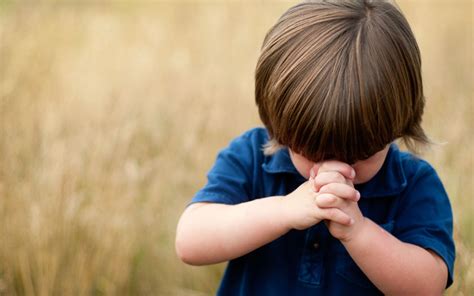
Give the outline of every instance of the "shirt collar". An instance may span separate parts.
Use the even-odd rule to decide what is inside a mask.
[[[372,179],[365,183],[356,185],[356,189],[358,189],[362,197],[368,198],[372,198],[392,196],[400,194],[407,186],[407,181],[404,170],[402,165],[401,154],[396,144],[392,143],[390,147],[383,165],[377,174]]]
[[[271,174],[282,173],[286,173],[299,174],[299,173],[294,166],[291,160],[289,153],[288,148],[280,148],[275,154],[265,157],[264,162],[262,165],[263,170]]]
[[[383,165],[377,174],[372,179],[365,183],[356,185],[356,189],[358,189],[363,198],[373,198],[391,196],[399,194],[406,188],[407,182],[401,159],[401,153],[396,144],[391,144]],[[262,165],[264,171],[270,174],[288,173],[300,176],[299,172],[297,171],[292,162],[287,148],[282,148],[274,154],[270,156],[266,156]]]

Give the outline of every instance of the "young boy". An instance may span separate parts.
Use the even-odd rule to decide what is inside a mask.
[[[411,150],[429,142],[420,124],[424,106],[420,54],[414,37],[405,18],[393,4],[380,1],[313,1],[299,4],[289,9],[270,30],[265,38],[256,71],[256,100],[265,128],[252,129],[234,140],[227,148],[221,151],[208,175],[208,184],[198,192],[180,219],[176,240],[177,253],[185,263],[199,265],[229,261],[218,295],[369,295],[373,294],[418,295],[440,295],[452,282],[455,252],[452,236],[452,214],[448,197],[434,169],[426,162],[406,152],[401,152],[393,142],[401,138]]]

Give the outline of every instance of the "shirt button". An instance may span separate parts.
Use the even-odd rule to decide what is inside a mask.
[[[313,247],[314,249],[318,249],[319,247],[319,243],[315,242],[313,245]]]

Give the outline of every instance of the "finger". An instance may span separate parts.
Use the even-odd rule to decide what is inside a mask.
[[[308,182],[309,184],[309,191],[315,193],[316,193],[314,178],[310,178]]]
[[[314,177],[313,178],[318,174],[319,170],[319,165],[322,163],[320,162],[321,163],[316,163],[311,167],[310,172],[310,177]]]
[[[354,202],[353,201],[345,199],[329,193],[325,193],[323,194],[319,194],[315,197],[316,203],[316,205],[320,208],[337,208],[344,211],[344,209],[348,208],[352,205],[349,204]]]
[[[310,179],[314,179],[316,177],[317,173],[317,167],[314,165],[310,170]]]
[[[328,208],[324,209],[320,209],[322,218],[330,220],[340,224],[346,225],[350,225],[352,224],[354,220],[348,215],[339,209],[337,208]]]
[[[332,183],[337,183],[346,184],[346,178],[341,174],[335,171],[327,171],[325,172],[321,172],[315,177],[314,182],[314,188],[316,192],[319,192],[320,188],[325,185]]]
[[[320,163],[319,162],[318,173],[329,171],[336,171],[340,173],[346,178],[353,180],[354,179],[356,174],[354,169],[348,164],[340,161],[334,160],[327,160],[329,161],[324,161]]]
[[[341,204],[342,199],[332,194],[328,193],[323,193],[325,194],[318,194],[316,197],[316,205],[320,208],[332,208],[332,207],[336,208],[340,208]]]
[[[339,197],[342,198],[353,201],[357,202],[360,198],[360,194],[353,186],[346,184],[334,183],[330,183],[321,187],[318,192],[321,194],[325,193],[329,193]]]

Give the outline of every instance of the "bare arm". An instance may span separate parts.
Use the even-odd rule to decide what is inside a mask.
[[[281,218],[281,210],[282,197],[268,197],[236,205],[229,205],[209,203],[199,203],[191,205],[183,214],[178,225],[176,240],[176,249],[179,257],[186,263],[196,265],[212,264],[232,259],[243,255],[279,237],[290,230]]]
[[[339,209],[319,209],[315,203],[315,194],[311,188],[310,182],[306,182],[287,196],[277,196],[262,198],[235,205],[227,205],[211,203],[199,203],[192,205],[185,210],[179,222],[176,237],[176,251],[181,260],[189,264],[196,265],[212,264],[229,260],[242,256],[272,241],[286,233],[291,229],[305,229],[325,219],[330,219],[345,225],[350,223],[351,218]]]
[[[445,263],[438,255],[433,252],[411,244],[405,243],[399,240],[370,220],[365,218],[359,232],[350,239],[342,242],[354,260],[367,276],[384,294],[393,295],[441,295],[445,288],[447,276],[447,268]]]
[[[336,207],[353,218],[355,222],[350,225],[342,225],[334,221],[328,221],[328,228],[332,235],[340,240],[356,263],[370,280],[385,294],[392,295],[442,295],[447,282],[447,267],[443,260],[435,253],[415,245],[403,242],[367,218],[363,216],[356,202],[348,198],[355,190],[350,182],[344,182],[344,177],[337,172],[345,164],[334,162],[327,162],[320,167],[315,183],[315,188],[320,193],[316,202],[319,207],[324,208]],[[323,186],[319,186],[323,179]]]

